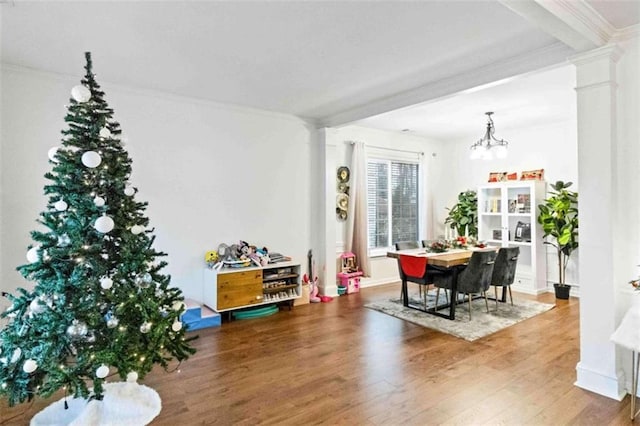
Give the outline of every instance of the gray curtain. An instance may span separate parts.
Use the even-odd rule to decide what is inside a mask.
[[[352,160],[350,172],[351,174],[350,199],[347,218],[346,228],[346,249],[356,255],[357,261],[365,277],[370,276],[370,264],[368,254],[368,245],[367,236],[368,232],[367,211],[367,201],[366,150],[364,142],[354,142],[353,147]]]

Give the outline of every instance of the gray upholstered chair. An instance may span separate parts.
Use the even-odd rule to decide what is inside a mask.
[[[488,302],[486,292],[491,285],[491,282],[495,259],[497,255],[495,251],[477,251],[473,253],[466,267],[458,273],[457,280],[457,292],[468,295],[469,309],[469,317],[471,320],[471,303],[473,294],[482,294],[485,299],[485,303],[488,311]],[[434,284],[437,289],[437,297],[438,297],[440,289],[451,290],[452,286],[452,276],[443,275],[434,277]],[[456,303],[453,299],[451,303]]]
[[[403,241],[401,242],[396,242],[395,245],[395,249],[398,250],[415,249],[420,248],[419,242],[415,241]]]
[[[432,243],[437,241],[439,240],[422,240],[421,243],[422,243],[422,247],[426,248],[430,246],[431,244]]]
[[[509,247],[507,248],[500,248],[497,255],[494,266],[491,283],[495,290],[496,310],[498,307],[498,287],[503,287],[503,292],[508,288],[511,305],[513,305],[513,299],[511,289],[511,285],[514,281],[520,247]]]

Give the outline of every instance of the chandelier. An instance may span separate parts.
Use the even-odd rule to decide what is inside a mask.
[[[507,150],[508,142],[501,139],[499,140],[494,137],[494,132],[495,130],[493,121],[491,116],[494,112],[485,112],[488,118],[486,132],[483,137],[472,145],[470,149],[470,159],[480,159],[491,160],[495,154],[495,158],[505,158],[507,155]]]

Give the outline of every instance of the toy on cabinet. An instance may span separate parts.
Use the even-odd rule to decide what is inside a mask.
[[[349,294],[359,292],[360,286],[360,278],[363,274],[363,272],[359,270],[356,261],[356,256],[350,252],[346,252],[341,255],[341,261],[342,265],[341,270],[337,275],[340,282],[340,286],[346,289],[346,294]]]

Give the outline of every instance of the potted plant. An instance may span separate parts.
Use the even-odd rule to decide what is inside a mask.
[[[568,260],[571,255],[578,247],[578,193],[567,189],[571,186],[573,182],[558,181],[550,186],[555,190],[550,192],[550,196],[544,200],[544,204],[539,205],[539,214],[537,220],[541,224],[544,233],[543,238],[547,238],[544,243],[554,246],[557,252],[559,273],[559,282],[554,285],[557,299],[568,299],[570,287],[565,281],[565,274]]]
[[[467,236],[477,238],[478,232],[478,212],[477,193],[473,190],[462,191],[458,196],[458,201],[452,208],[448,209],[449,213],[445,221],[445,226],[448,224],[451,229],[456,229],[458,236]]]

